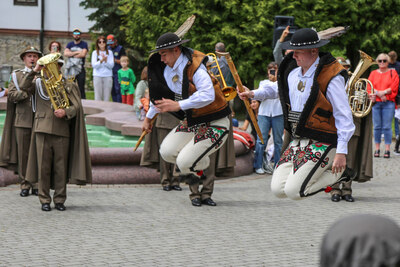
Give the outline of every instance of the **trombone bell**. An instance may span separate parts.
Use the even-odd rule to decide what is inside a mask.
[[[207,69],[210,75],[214,76],[218,81],[220,85],[223,94],[226,101],[229,101],[235,98],[237,94],[236,90],[232,87],[227,85],[224,78],[217,59],[216,55],[213,53],[207,53],[209,54],[205,54],[211,59],[207,62]],[[213,70],[216,69],[216,71]]]

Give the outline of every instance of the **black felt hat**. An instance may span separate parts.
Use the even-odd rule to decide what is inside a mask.
[[[183,40],[176,35],[175,33],[169,32],[164,34],[159,37],[156,43],[156,48],[153,50],[149,52],[151,53],[156,52],[162,49],[167,49],[172,48],[178,46],[182,44],[190,41],[190,39],[187,39]]]
[[[321,39],[319,38],[318,34],[315,30],[308,28],[304,28],[298,30],[292,35],[291,40],[283,43],[281,48],[286,50],[289,49],[295,50],[300,49],[308,49],[321,47],[329,43],[329,40]]]

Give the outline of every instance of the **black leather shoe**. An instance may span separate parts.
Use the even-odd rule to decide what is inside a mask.
[[[347,195],[342,196],[342,199],[348,202],[354,202],[354,198],[350,195],[349,194]]]
[[[202,200],[202,204],[204,204],[210,206],[214,206],[218,205],[210,198],[209,198]]]
[[[49,203],[45,203],[43,204],[42,205],[42,209],[41,207],[42,211],[51,211],[51,208]]]
[[[38,196],[38,189],[32,189],[32,195],[34,195]]]
[[[21,198],[22,197],[25,197],[29,196],[29,189],[22,189],[20,193]]]
[[[341,200],[341,196],[338,194],[334,194],[331,196],[331,200],[334,202],[339,202]]]
[[[66,209],[65,205],[62,203],[56,203],[55,206],[56,209],[60,211],[65,211]]]
[[[182,188],[178,185],[174,185],[171,187],[173,189],[171,190],[182,191]]]
[[[171,191],[171,186],[169,185],[165,186],[163,186],[163,190],[166,191]]]
[[[193,206],[197,206],[197,207],[201,206],[201,202],[200,198],[195,198],[191,200]]]

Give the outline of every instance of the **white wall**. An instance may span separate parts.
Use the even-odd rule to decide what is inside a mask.
[[[88,20],[87,16],[95,11],[95,9],[85,9],[79,6],[80,0],[45,0],[45,21],[44,19],[45,30],[52,31],[71,31],[76,27],[80,28],[82,32],[88,32],[90,27],[95,23]],[[41,24],[41,0],[38,0],[38,6],[26,6],[14,5],[14,0],[0,0],[0,8],[1,12],[0,21],[0,29],[10,29],[33,30],[40,30]],[[68,20],[68,4],[70,9],[69,18],[69,23]]]

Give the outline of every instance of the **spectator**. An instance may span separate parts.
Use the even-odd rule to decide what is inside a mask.
[[[135,89],[133,85],[136,80],[136,77],[132,69],[128,67],[129,62],[129,58],[126,56],[122,56],[120,60],[122,67],[118,72],[118,79],[120,83],[120,88],[121,92],[122,102],[129,105],[133,105]]]
[[[144,120],[145,117],[149,109],[150,104],[150,100],[149,91],[150,90],[146,89],[143,98],[140,99],[140,106],[139,106],[141,114],[141,118],[140,119],[141,121]]]
[[[48,48],[51,54],[52,53],[61,53],[61,49],[62,47],[60,42],[54,40],[50,42]]]
[[[253,98],[262,101],[260,105],[258,116],[258,123],[265,143],[262,145],[260,138],[257,139],[255,156],[254,161],[254,169],[257,174],[264,174],[265,172],[262,167],[263,163],[263,158],[269,131],[272,129],[274,140],[274,161],[275,166],[279,160],[282,147],[282,138],[284,125],[282,107],[278,95],[269,96],[268,88],[275,88],[277,91],[277,72],[278,66],[276,62],[272,62],[267,66],[268,79],[260,82],[259,89],[242,93],[240,93],[240,97],[244,96]]]
[[[120,89],[120,85],[118,79],[118,70],[122,68],[120,61],[121,57],[126,55],[125,50],[121,45],[119,45],[117,40],[113,34],[108,34],[107,39],[108,49],[112,51],[114,57],[113,78],[113,85],[112,89],[111,94],[113,101],[114,102],[122,102],[122,98]]]
[[[358,214],[348,216],[339,220],[333,224],[323,238],[321,248],[320,267],[337,267],[341,266],[362,267],[400,267],[400,228],[392,219],[380,215]]]
[[[141,79],[137,85],[135,92],[134,105],[135,112],[138,119],[141,120],[140,101],[140,99],[144,97],[146,89],[148,89],[147,69],[147,66],[145,66],[142,71],[141,75]]]
[[[400,76],[400,62],[398,61],[397,60],[397,53],[394,51],[390,51],[388,54],[390,59],[389,62],[389,68],[395,69],[398,75]],[[398,120],[395,115],[394,122],[395,120],[394,124],[396,140],[400,140],[399,131],[399,120]],[[398,95],[397,95],[395,100],[395,104],[396,102],[398,112],[400,113],[400,96]],[[399,149],[394,149],[397,150]]]
[[[284,41],[285,43],[285,40],[289,33],[289,31],[290,25],[289,27],[288,25],[282,33],[280,38],[277,42],[273,51],[274,58],[275,62],[279,65],[282,62],[283,58],[282,48],[281,46]],[[285,51],[284,55],[286,55],[294,50],[289,49]]]
[[[380,155],[381,134],[384,133],[385,149],[384,158],[390,158],[390,146],[392,139],[392,135],[391,124],[394,116],[395,106],[395,98],[397,94],[399,85],[399,77],[396,71],[388,68],[389,60],[389,56],[384,53],[378,54],[377,61],[379,69],[372,71],[368,79],[370,80],[375,90],[375,94],[372,99],[372,100],[376,102],[372,109],[373,117],[375,148],[374,157],[379,157]],[[371,93],[370,87],[367,93]]]
[[[66,71],[65,74],[67,78],[74,77],[78,84],[81,96],[81,99],[86,99],[85,90],[85,86],[86,74],[84,66],[85,62],[85,58],[87,54],[88,50],[88,46],[86,42],[81,39],[81,33],[80,29],[76,28],[73,31],[73,35],[74,41],[68,43],[64,51],[64,56],[69,58],[65,68]]]
[[[251,127],[251,134],[254,138],[254,140],[257,140],[257,133],[254,126],[249,114],[248,115],[247,113],[246,118],[242,126],[238,128],[241,130],[247,131],[249,124]],[[259,101],[252,99],[251,102],[250,106],[254,112],[256,117],[257,117],[260,104],[260,101]]]
[[[93,78],[94,92],[95,100],[109,101],[113,82],[113,74],[112,70],[114,65],[114,60],[113,55],[111,51],[107,49],[106,44],[106,40],[104,36],[98,36],[96,43],[96,48],[92,54],[91,62],[93,69]]]

